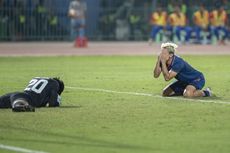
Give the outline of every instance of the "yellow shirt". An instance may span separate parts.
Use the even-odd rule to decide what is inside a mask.
[[[202,11],[197,11],[194,13],[195,23],[197,25],[203,27],[207,27],[209,24],[209,15],[208,11],[204,11],[203,16],[201,12]]]
[[[165,26],[167,23],[167,13],[165,12],[163,12],[159,14],[158,12],[154,12],[152,15],[152,24],[156,25]]]
[[[219,14],[217,10],[213,10],[215,11],[212,11],[211,15],[210,20],[212,26],[224,26],[226,22],[227,18],[227,16],[226,11],[222,11],[220,15]]]
[[[172,13],[169,17],[171,27],[172,26],[185,26],[186,24],[186,18],[184,14],[182,13],[179,14],[179,17],[176,13]]]

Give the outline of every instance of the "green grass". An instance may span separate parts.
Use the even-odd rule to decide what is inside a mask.
[[[189,102],[183,99],[175,100],[156,97],[151,97],[90,91],[76,90],[67,88],[62,96],[63,103],[63,107],[59,108],[45,108],[37,109],[35,113],[14,113],[9,110],[0,110],[0,144],[9,145],[26,148],[34,150],[40,150],[52,153],[125,153],[226,153],[230,153],[230,105],[209,103]],[[162,89],[169,83],[164,81],[162,77],[158,79],[153,79],[152,74],[152,69],[155,62],[155,57],[145,56],[99,56],[97,57],[5,57],[0,58],[0,95],[12,91],[22,91],[32,77],[39,76],[60,76],[65,82],[66,86],[107,89],[116,91],[150,93],[160,96]],[[230,56],[185,56],[184,58],[196,68],[203,72],[206,78],[206,86],[211,86],[218,98],[203,98],[203,100],[218,100],[230,102],[229,86],[230,80],[230,66],[229,62]],[[11,152],[6,150],[0,149],[0,153]]]

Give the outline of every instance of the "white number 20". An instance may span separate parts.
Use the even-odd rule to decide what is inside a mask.
[[[42,80],[32,79],[29,83],[29,84],[25,89],[25,91],[32,91],[38,94],[40,94],[44,89],[48,83],[48,81],[47,80],[43,80],[42,78]]]

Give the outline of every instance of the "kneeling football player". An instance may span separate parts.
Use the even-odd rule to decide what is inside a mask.
[[[176,44],[172,43],[163,43],[161,46],[161,52],[156,63],[156,65],[154,69],[154,78],[158,78],[162,72],[165,80],[165,81],[169,81],[174,78],[177,80],[173,82],[166,87],[164,89],[162,95],[165,96],[183,96],[188,98],[199,97],[207,97],[211,96],[211,92],[210,88],[203,90],[201,89],[204,87],[205,83],[205,79],[203,74],[197,70],[195,69],[180,57],[175,54],[176,48],[178,47]]]
[[[60,106],[61,102],[61,95],[64,90],[64,82],[58,78],[52,78],[36,77],[31,80],[28,85],[25,89],[24,92],[19,92],[9,93],[4,95],[0,97],[0,108],[12,108],[12,110],[18,112],[35,111],[35,107],[46,107],[47,105],[50,107],[56,107]]]

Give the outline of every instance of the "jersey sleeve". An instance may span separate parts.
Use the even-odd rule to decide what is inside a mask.
[[[57,92],[58,91],[52,90],[50,95],[49,102],[48,100],[49,107],[59,107],[61,103],[61,99]]]
[[[178,73],[183,69],[184,65],[184,63],[182,62],[177,62],[173,64],[171,70],[177,73]]]

